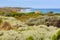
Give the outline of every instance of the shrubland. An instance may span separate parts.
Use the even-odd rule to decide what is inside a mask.
[[[45,25],[40,25],[38,26],[30,26],[24,27],[20,27],[16,30],[11,29],[11,30],[6,31],[0,30],[0,40],[56,40],[54,39],[58,40],[60,39],[56,39],[59,38],[60,32],[59,34],[60,30],[60,29],[56,27],[52,26],[48,27]],[[55,37],[56,37],[57,38],[55,38]]]
[[[7,14],[3,13],[5,15],[1,15],[0,18],[0,40],[60,40],[60,28],[59,28],[55,26],[53,26],[54,21],[59,20],[60,18],[60,16],[52,15],[49,14],[54,12],[50,12],[47,16],[43,14],[39,13],[40,14],[36,14],[33,12],[25,13],[21,13],[13,12],[8,14],[6,13]],[[50,23],[50,26],[47,26],[46,24],[47,22]]]

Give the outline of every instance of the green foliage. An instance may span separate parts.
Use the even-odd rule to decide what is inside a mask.
[[[2,23],[2,19],[0,17],[0,25]]]
[[[27,39],[26,37],[26,40],[33,40],[35,39],[31,36],[30,35]]]
[[[1,12],[0,15],[3,15],[4,17],[5,12]]]
[[[3,32],[0,32],[0,36],[4,35],[3,34]]]
[[[12,16],[13,17],[17,16],[21,16],[21,14],[16,12],[12,12],[14,13],[5,13],[5,16]]]
[[[53,13],[53,11],[48,12],[51,13]]]
[[[59,40],[60,38],[60,30],[58,30],[56,34],[52,36],[52,40]]]
[[[52,40],[57,40],[56,37],[57,39],[56,35],[53,35],[52,38]]]
[[[33,15],[35,13],[33,12],[28,12],[30,13],[26,13],[26,15]]]

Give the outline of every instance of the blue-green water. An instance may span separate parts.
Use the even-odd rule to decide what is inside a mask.
[[[52,11],[55,13],[60,13],[60,9],[30,9],[25,11],[29,12],[33,12],[38,10],[43,13],[46,13]]]

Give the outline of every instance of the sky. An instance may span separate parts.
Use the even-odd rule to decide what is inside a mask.
[[[37,8],[60,8],[60,0],[0,0],[0,7],[24,7]]]

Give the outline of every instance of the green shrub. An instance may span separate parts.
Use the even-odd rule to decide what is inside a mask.
[[[26,38],[26,40],[34,40],[32,36],[28,36],[30,37]]]
[[[2,23],[2,19],[0,17],[0,25]]]

